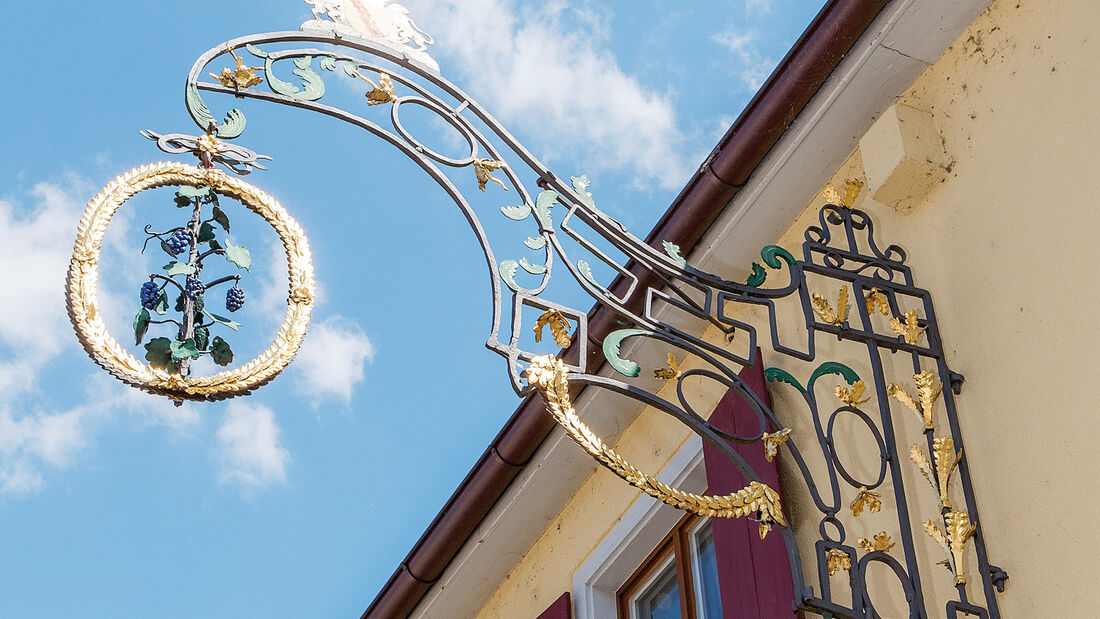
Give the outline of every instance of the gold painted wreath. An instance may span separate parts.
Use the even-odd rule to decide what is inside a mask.
[[[632,485],[663,502],[679,509],[707,517],[731,518],[753,516],[759,521],[762,540],[774,525],[786,526],[778,494],[765,484],[753,480],[745,488],[728,495],[699,495],[686,492],[663,483],[633,466],[609,446],[589,427],[581,421],[572,404],[569,389],[567,371],[562,361],[549,356],[535,358],[527,371],[528,381],[537,389],[544,400],[550,413],[572,439],[599,462]]]
[[[171,162],[160,162],[133,169],[115,178],[89,202],[80,221],[67,281],[67,307],[77,336],[86,351],[96,363],[127,384],[154,394],[164,395],[176,400],[218,400],[246,394],[274,379],[293,359],[307,331],[314,297],[314,276],[308,242],[300,226],[273,197],[253,186],[218,170]],[[206,377],[184,376],[153,367],[134,357],[108,333],[96,302],[97,269],[102,242],[110,220],[121,205],[138,193],[153,188],[183,185],[209,185],[219,194],[236,199],[271,224],[283,243],[288,261],[289,291],[287,312],[271,346],[249,363]]]

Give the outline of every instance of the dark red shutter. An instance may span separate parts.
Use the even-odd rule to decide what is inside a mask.
[[[572,610],[570,593],[566,592],[559,598],[548,608],[544,612],[539,615],[537,619],[571,619],[572,615]]]
[[[749,619],[774,619],[792,615],[793,587],[789,561],[783,538],[774,529],[765,540],[760,540],[758,524],[748,519],[716,519],[713,523],[719,582],[723,611],[726,618]],[[730,434],[744,436],[756,434],[759,430],[758,416],[747,402],[734,390],[730,390],[721,400],[710,418],[712,425]],[[704,440],[704,461],[710,494],[727,494],[743,488],[748,482],[736,467],[713,446]],[[763,444],[759,442],[732,445],[768,486],[780,492],[777,464],[765,461]],[[743,369],[738,376],[770,407],[760,350],[756,350],[756,366]]]

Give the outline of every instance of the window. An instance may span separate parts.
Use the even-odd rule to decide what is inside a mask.
[[[709,519],[689,516],[683,519],[618,591],[618,619],[722,619],[713,528]]]

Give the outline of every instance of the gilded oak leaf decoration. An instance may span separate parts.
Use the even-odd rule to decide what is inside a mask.
[[[844,403],[850,406],[857,407],[869,401],[870,397],[861,399],[865,392],[866,388],[864,381],[860,380],[852,384],[851,388],[841,385],[837,386],[835,392],[837,398]]]
[[[863,550],[867,552],[882,552],[887,553],[896,545],[892,541],[891,537],[884,531],[873,536],[873,541],[862,537],[858,541],[858,546]]]
[[[966,512],[951,511],[944,518],[946,526],[946,533],[930,520],[924,522],[924,531],[944,549],[948,556],[942,563],[955,574],[955,584],[965,584],[967,580],[963,568],[963,562],[966,543],[973,537],[976,531],[976,526],[971,523],[969,516]]]
[[[484,192],[487,182],[493,182],[499,185],[507,192],[507,188],[501,180],[491,175],[490,172],[504,168],[504,162],[486,158],[478,158],[473,161],[474,167],[479,189]]]
[[[827,571],[830,576],[834,574],[841,569],[851,571],[851,557],[842,550],[833,548],[828,550],[826,554],[827,560]]]
[[[367,104],[370,106],[380,105],[397,101],[395,90],[391,77],[387,73],[379,72],[379,80],[377,84],[370,79],[364,76],[356,71],[355,74],[370,85],[372,89],[366,93]]]
[[[935,438],[933,442],[933,455],[931,459],[918,445],[914,444],[910,452],[910,459],[916,464],[927,481],[938,494],[941,508],[951,510],[952,506],[949,498],[950,478],[961,459],[962,452],[954,450],[954,443],[951,437],[945,438]]]
[[[889,299],[886,294],[876,287],[872,287],[865,297],[866,308],[869,315],[874,314],[877,309],[882,315],[890,315]]]
[[[850,508],[854,517],[859,517],[865,508],[869,512],[879,512],[881,508],[881,494],[867,489],[866,486],[860,486],[856,499],[850,504]]]
[[[917,389],[919,404],[899,385],[893,384],[887,385],[887,395],[895,399],[916,413],[923,421],[925,430],[930,430],[934,428],[933,419],[934,405],[942,393],[942,382],[933,374],[925,370],[913,376]]]
[[[255,74],[255,71],[260,68],[246,66],[241,58],[237,56],[231,48],[227,48],[236,63],[236,69],[223,68],[220,75],[210,73],[209,75],[225,86],[232,87],[237,89],[246,88],[259,84],[263,81],[261,77]]]
[[[834,326],[841,326],[847,319],[849,307],[847,286],[843,286],[839,291],[838,296],[836,313],[834,312],[827,299],[822,295],[814,292],[811,296],[811,303],[814,313],[825,323]]]
[[[542,338],[543,328],[549,326],[554,338],[556,344],[563,348],[569,346],[571,342],[571,338],[569,334],[570,325],[568,321],[560,311],[555,309],[551,309],[540,315],[534,326],[535,341],[540,342]]]
[[[654,370],[654,374],[656,378],[668,380],[669,379],[677,379],[681,377],[683,373],[680,369],[676,358],[673,353],[668,353],[667,360],[667,368],[662,368]]]
[[[917,345],[918,337],[928,328],[919,326],[916,311],[910,310],[904,314],[904,322],[898,318],[895,317],[891,319],[890,324],[891,329],[897,334],[903,336],[906,343]]]
[[[842,199],[836,187],[830,184],[825,187],[822,193],[822,197],[824,198],[826,204],[839,205],[842,203]]]
[[[860,193],[864,185],[865,184],[857,179],[846,179],[845,184],[845,193],[843,201],[843,206],[848,207],[852,206]]]
[[[788,441],[791,428],[786,428],[774,433],[763,432],[762,436],[765,446],[765,457],[768,462],[773,462],[777,454],[779,445]]]

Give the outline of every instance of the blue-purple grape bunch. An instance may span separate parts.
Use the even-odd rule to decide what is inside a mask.
[[[176,255],[190,247],[191,236],[189,231],[183,228],[180,228],[173,232],[166,242],[173,255]]]
[[[152,281],[147,281],[142,286],[140,292],[140,299],[142,307],[149,310],[154,309],[157,303],[160,292],[158,285]]]
[[[192,276],[188,276],[185,285],[185,290],[188,296],[193,298],[205,292],[205,285],[197,278]]]
[[[226,309],[232,312],[239,310],[244,304],[245,298],[245,294],[243,290],[235,286],[226,291]]]

